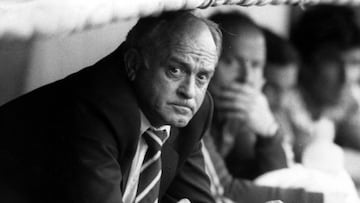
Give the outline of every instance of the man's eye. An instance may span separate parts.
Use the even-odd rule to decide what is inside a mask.
[[[176,67],[170,67],[169,70],[170,73],[175,76],[180,76],[182,74],[182,70],[180,68]]]
[[[209,78],[210,77],[206,74],[200,74],[196,77],[198,77],[198,81],[201,83],[205,83],[208,82]]]
[[[252,67],[254,67],[256,69],[262,69],[264,67],[264,63],[263,63],[259,61],[253,61],[252,63]]]
[[[200,74],[199,76],[198,74],[198,78],[201,80],[207,80],[208,77],[204,74]]]

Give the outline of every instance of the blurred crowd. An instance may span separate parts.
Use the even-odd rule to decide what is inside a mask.
[[[353,8],[345,6],[320,5],[307,8],[291,25],[289,36],[283,36],[257,24],[247,15],[237,12],[216,13],[209,18],[218,23],[223,35],[223,50],[214,76],[208,88],[214,99],[215,109],[212,127],[204,139],[203,151],[209,175],[213,185],[213,193],[219,202],[263,202],[270,199],[280,199],[286,202],[358,202],[360,181],[360,31]]]

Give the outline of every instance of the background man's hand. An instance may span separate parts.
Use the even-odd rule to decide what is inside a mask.
[[[267,100],[264,94],[259,90],[249,85],[243,84],[239,84],[235,83],[212,93],[214,94],[216,108],[221,112],[223,118],[230,119],[235,119],[240,121],[240,124],[246,125],[249,129],[262,136],[270,136],[274,135],[278,127],[278,126],[271,111]]]

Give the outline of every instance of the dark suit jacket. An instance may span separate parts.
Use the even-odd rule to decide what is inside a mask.
[[[122,47],[94,65],[71,75],[66,78],[40,88],[16,99],[6,104],[0,108],[0,133],[1,137],[0,146],[0,202],[37,202],[116,203],[122,202],[122,195],[136,149],[139,137],[140,122],[139,109],[136,97],[123,71]],[[200,149],[200,140],[209,124],[212,115],[212,102],[208,94],[203,105],[186,128],[172,128],[170,137],[162,149],[163,174],[161,179],[160,198],[164,202],[171,202],[187,197],[193,202],[213,202],[209,190],[209,181],[204,172],[203,161]]]

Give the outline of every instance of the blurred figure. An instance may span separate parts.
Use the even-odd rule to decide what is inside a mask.
[[[238,13],[231,13],[227,14],[218,14],[211,17],[212,20],[218,23],[223,33],[223,48],[219,63],[209,87],[215,101],[215,107],[213,123],[211,133],[214,138],[219,151],[226,160],[228,168],[234,176],[243,178],[252,179],[265,172],[281,168],[287,167],[285,153],[282,147],[282,137],[279,133],[278,126],[270,109],[266,98],[262,91],[264,83],[263,71],[266,57],[265,40],[261,29],[248,17]]]
[[[355,20],[355,15],[353,11],[350,7],[329,5],[320,5],[312,7],[305,11],[293,28],[291,34],[291,39],[296,47],[300,52],[302,64],[299,74],[299,94],[302,99],[302,105],[307,114],[314,122],[325,119],[333,123],[334,129],[334,135],[325,135],[331,138],[333,136],[336,143],[343,147],[345,152],[349,149],[355,151],[356,157],[360,157],[360,106],[357,97],[359,89],[358,83],[360,72],[360,32]],[[302,140],[303,148],[304,149],[309,140],[317,139],[312,134],[306,141]],[[355,170],[353,176],[359,176],[359,170]],[[345,161],[347,158],[347,153],[345,153]]]
[[[298,53],[289,41],[269,30],[264,28],[263,30],[266,40],[266,64],[264,72],[266,83],[264,88],[264,92],[269,102],[270,107],[282,129],[284,133],[284,144],[283,146],[286,152],[288,160],[288,164],[294,162],[293,143],[294,145],[294,130],[289,116],[288,105],[291,100],[292,95],[297,85],[299,59]]]
[[[275,112],[280,111],[286,104],[286,99],[289,93],[295,88],[296,88],[298,75],[298,63],[299,65],[298,53],[289,41],[267,29],[263,29],[264,34],[266,39],[266,64],[264,72],[266,83],[264,91],[268,99],[271,109]]]
[[[298,104],[300,99],[297,84],[298,71],[299,60],[297,52],[290,42],[267,29],[264,29],[267,47],[267,62],[265,70],[265,77],[267,81],[264,91],[269,100],[270,105],[273,112],[284,133],[284,147],[286,151],[289,163],[301,162],[306,167],[321,169],[323,171],[338,170],[343,169],[343,161],[341,149],[332,142],[335,135],[334,124],[328,119],[322,117],[313,121],[310,115],[304,115],[304,109]],[[326,159],[331,159],[331,166],[326,164]]]
[[[242,202],[261,203],[271,200],[281,200],[287,203],[315,203],[346,202],[343,196],[322,190],[311,192],[300,187],[290,187],[286,188],[262,186],[256,184],[252,181],[234,177],[228,170],[225,164],[223,156],[229,155],[235,151],[232,147],[242,154],[236,155],[246,159],[233,160],[240,166],[239,171],[245,176],[250,174],[244,173],[261,166],[267,166],[268,171],[276,169],[276,166],[287,166],[278,130],[269,132],[263,129],[271,129],[272,123],[275,122],[268,105],[267,101],[261,91],[263,81],[263,70],[265,58],[265,44],[264,37],[261,31],[249,18],[238,13],[215,14],[211,19],[218,23],[223,32],[224,48],[210,88],[214,95],[216,108],[213,128],[204,135],[202,149],[205,162],[205,168],[211,180],[211,191],[217,202],[222,203]],[[254,143],[249,143],[249,138],[254,139]],[[236,139],[237,143],[231,143]],[[257,169],[256,173],[262,173]],[[255,176],[255,172],[250,175]]]

